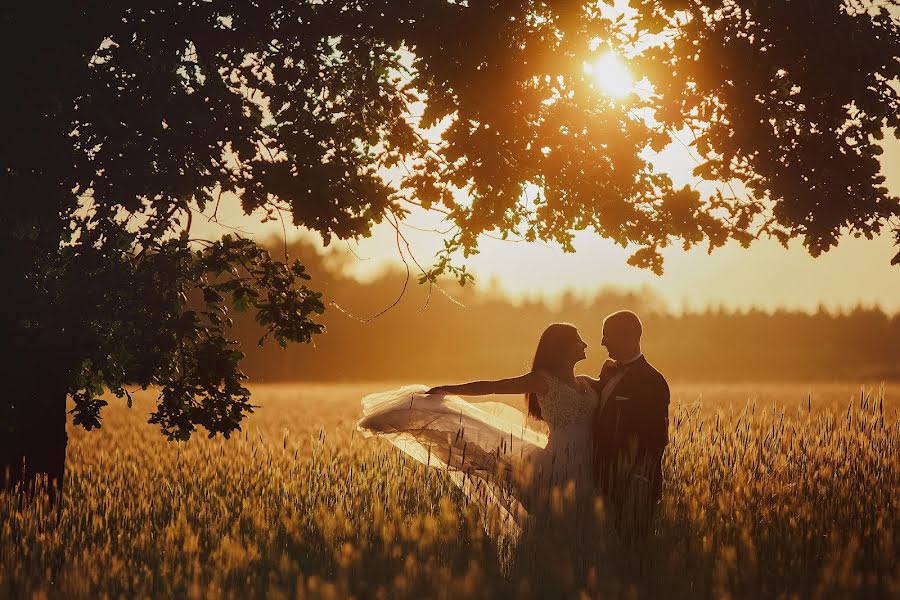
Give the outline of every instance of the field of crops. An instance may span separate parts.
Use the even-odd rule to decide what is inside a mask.
[[[561,525],[518,550],[513,573],[502,568],[493,541],[484,534],[478,512],[445,476],[407,460],[385,442],[353,433],[361,395],[390,386],[354,384],[253,387],[258,410],[237,437],[207,440],[200,432],[187,444],[168,443],[146,420],[153,395],[138,395],[131,411],[113,398],[100,432],[71,431],[65,498],[56,512],[43,500],[0,493],[0,597],[70,598],[211,597],[323,598],[530,597],[900,597],[900,408],[894,387],[861,389],[852,385],[674,385],[670,414],[670,443],[664,462],[664,497],[648,537],[622,540],[608,524],[604,507],[597,503],[588,547],[569,545],[565,525],[569,499],[563,490],[554,500],[554,511]]]

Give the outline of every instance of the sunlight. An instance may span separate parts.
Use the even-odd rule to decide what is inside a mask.
[[[609,95],[618,98],[623,98],[634,92],[634,79],[626,66],[617,55],[612,52],[608,52],[599,58],[591,62],[584,64],[584,69],[587,74],[592,76],[597,86]]]

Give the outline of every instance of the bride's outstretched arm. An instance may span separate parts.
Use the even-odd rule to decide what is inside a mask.
[[[518,377],[496,380],[485,380],[453,385],[443,385],[429,389],[427,393],[433,394],[442,393],[469,396],[477,396],[493,394],[520,394],[533,393],[544,394],[547,390],[547,381],[536,373],[532,372]]]

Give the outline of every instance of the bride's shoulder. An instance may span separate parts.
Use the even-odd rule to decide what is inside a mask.
[[[537,386],[539,395],[545,395],[553,384],[555,379],[549,374],[541,370],[532,370],[527,375],[533,384]]]
[[[585,391],[594,390],[599,380],[583,374],[581,374],[576,376],[576,380],[579,384]]]

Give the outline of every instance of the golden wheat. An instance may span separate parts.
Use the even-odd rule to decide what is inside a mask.
[[[67,598],[178,598],[499,597],[793,597],[900,596],[898,503],[900,499],[900,422],[896,408],[885,406],[884,391],[856,397],[853,403],[808,406],[806,398],[782,398],[790,408],[750,403],[739,412],[708,402],[672,406],[670,444],[664,460],[664,497],[649,537],[622,539],[606,523],[602,504],[594,507],[597,524],[586,541],[564,527],[571,505],[564,489],[551,498],[561,526],[539,530],[538,539],[520,547],[514,574],[503,571],[493,541],[484,534],[479,515],[446,476],[405,459],[386,444],[362,438],[352,430],[360,396],[381,386],[260,386],[254,398],[263,407],[232,440],[196,438],[185,444],[168,443],[145,421],[152,399],[138,396],[132,411],[112,402],[100,432],[71,431],[64,501],[53,511],[44,496],[0,493],[0,597]]]

